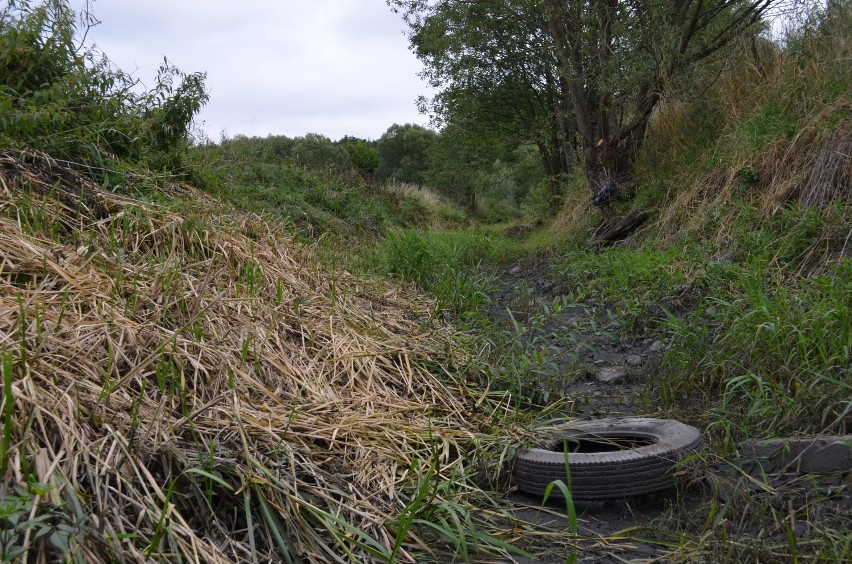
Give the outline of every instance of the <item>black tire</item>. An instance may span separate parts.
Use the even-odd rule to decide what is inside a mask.
[[[677,421],[646,418],[613,418],[588,421],[576,421],[542,430],[543,439],[539,444],[547,448],[533,448],[520,452],[515,463],[514,474],[515,482],[521,491],[541,497],[550,483],[558,479],[567,483],[563,445],[567,443],[631,443],[639,446],[606,452],[568,452],[572,500],[579,502],[588,502],[612,500],[664,490],[675,485],[689,473],[680,462],[700,449],[702,442],[699,430]],[[562,498],[561,492],[554,486],[550,497]]]

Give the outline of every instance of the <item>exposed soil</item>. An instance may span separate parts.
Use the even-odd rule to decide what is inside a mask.
[[[492,322],[504,325],[530,347],[545,350],[547,359],[534,372],[540,382],[573,400],[571,414],[581,419],[601,416],[634,415],[642,411],[638,394],[658,365],[666,346],[664,339],[648,335],[632,335],[622,331],[620,322],[613,310],[605,305],[588,302],[574,303],[564,298],[572,289],[561,286],[552,271],[552,257],[543,255],[522,259],[500,269],[497,274],[500,289],[491,296],[488,315]],[[520,337],[513,327],[512,319],[525,329]],[[559,311],[554,311],[554,304],[567,304]]]
[[[724,535],[743,535],[742,557],[754,559],[764,545],[785,546],[787,530],[777,516],[795,514],[800,519],[792,525],[797,535],[812,535],[827,528],[848,532],[852,523],[852,498],[847,473],[818,477],[793,474],[766,476],[751,461],[708,462],[687,488],[620,501],[577,506],[582,550],[573,556],[580,562],[611,562],[714,558],[703,549],[702,556],[676,553],[663,540],[677,546],[681,542],[664,531],[676,531],[697,538],[704,530],[711,503],[724,506],[734,520]],[[553,256],[534,256],[500,267],[497,273],[500,289],[492,295],[487,315],[496,325],[503,326],[513,340],[541,353],[542,360],[529,373],[534,378],[555,395],[569,397],[568,414],[581,419],[627,415],[655,416],[654,409],[640,392],[652,379],[668,344],[666,335],[628,334],[612,309],[604,304],[570,302],[571,288],[562,287],[552,268]],[[537,498],[513,491],[508,498],[517,507],[516,516],[547,529],[565,530],[569,525],[563,501],[552,501],[543,506]],[[564,562],[570,553],[565,546],[553,546],[539,553],[539,560],[514,559],[518,562]],[[766,527],[774,519],[776,527]],[[718,554],[724,561],[730,556]]]

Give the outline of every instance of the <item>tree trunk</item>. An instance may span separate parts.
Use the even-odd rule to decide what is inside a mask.
[[[570,168],[569,164],[571,161],[570,153],[566,153],[566,148],[560,143],[558,138],[554,137],[549,144],[539,142],[537,144],[542,160],[548,184],[548,202],[550,209],[554,211],[558,210],[562,203],[562,192],[560,183],[563,177],[570,172]]]
[[[470,189],[466,195],[466,206],[468,210],[471,214],[476,214],[476,206],[477,202],[475,189]]]
[[[633,185],[635,181],[635,162],[644,137],[646,126],[644,122],[636,127],[623,138],[618,139],[619,130],[610,139],[600,138],[593,144],[587,144],[584,148],[584,162],[586,177],[593,196],[609,181],[614,181],[618,189]]]
[[[634,211],[624,218],[610,225],[603,225],[595,235],[593,240],[598,244],[605,245],[611,245],[627,238],[639,227],[646,222],[649,217],[648,213],[644,211]]]

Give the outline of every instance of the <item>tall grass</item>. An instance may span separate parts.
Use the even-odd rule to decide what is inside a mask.
[[[449,231],[405,229],[392,232],[387,236],[382,245],[369,261],[373,268],[414,283],[417,287],[436,296],[438,311],[445,311],[461,317],[475,315],[488,299],[487,294],[493,287],[493,278],[484,262],[487,258],[492,261],[508,256],[512,251],[513,245],[503,237],[477,230]]]
[[[703,308],[684,318],[670,318],[669,326],[674,336],[674,347],[664,360],[662,367],[661,393],[669,405],[676,405],[683,397],[702,398],[705,405],[715,406],[708,422],[733,434],[736,439],[796,432],[847,432],[852,408],[852,386],[849,381],[852,361],[852,262],[848,258],[825,274],[802,280],[775,281],[748,270],[734,272],[734,291],[707,297]]]
[[[758,211],[758,218],[764,221],[793,201],[822,207],[833,201],[850,201],[852,180],[849,164],[850,131],[849,110],[852,105],[852,73],[848,73],[852,23],[852,8],[847,0],[841,0],[814,11],[803,25],[792,30],[781,40],[759,39],[753,43],[745,41],[730,62],[707,75],[701,74],[691,77],[691,83],[675,88],[650,127],[648,143],[639,161],[640,198],[660,207],[659,232],[674,237],[690,232],[702,237],[713,233],[719,243],[734,238],[732,217],[718,216],[726,204],[743,200]]]

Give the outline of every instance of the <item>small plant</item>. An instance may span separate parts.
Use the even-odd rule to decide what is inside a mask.
[[[56,506],[40,501],[48,496],[51,486],[36,482],[30,482],[26,489],[17,488],[13,494],[4,496],[0,501],[0,562],[11,562],[27,554],[36,554],[46,550],[67,558],[72,554],[73,540],[78,533],[77,527],[70,524],[68,518],[60,506]]]
[[[11,445],[13,428],[14,406],[14,401],[12,385],[14,366],[12,354],[3,352],[0,356],[0,368],[2,368],[3,402],[3,431],[2,442],[0,442],[0,475],[5,475],[8,468],[9,456],[9,450]]]

